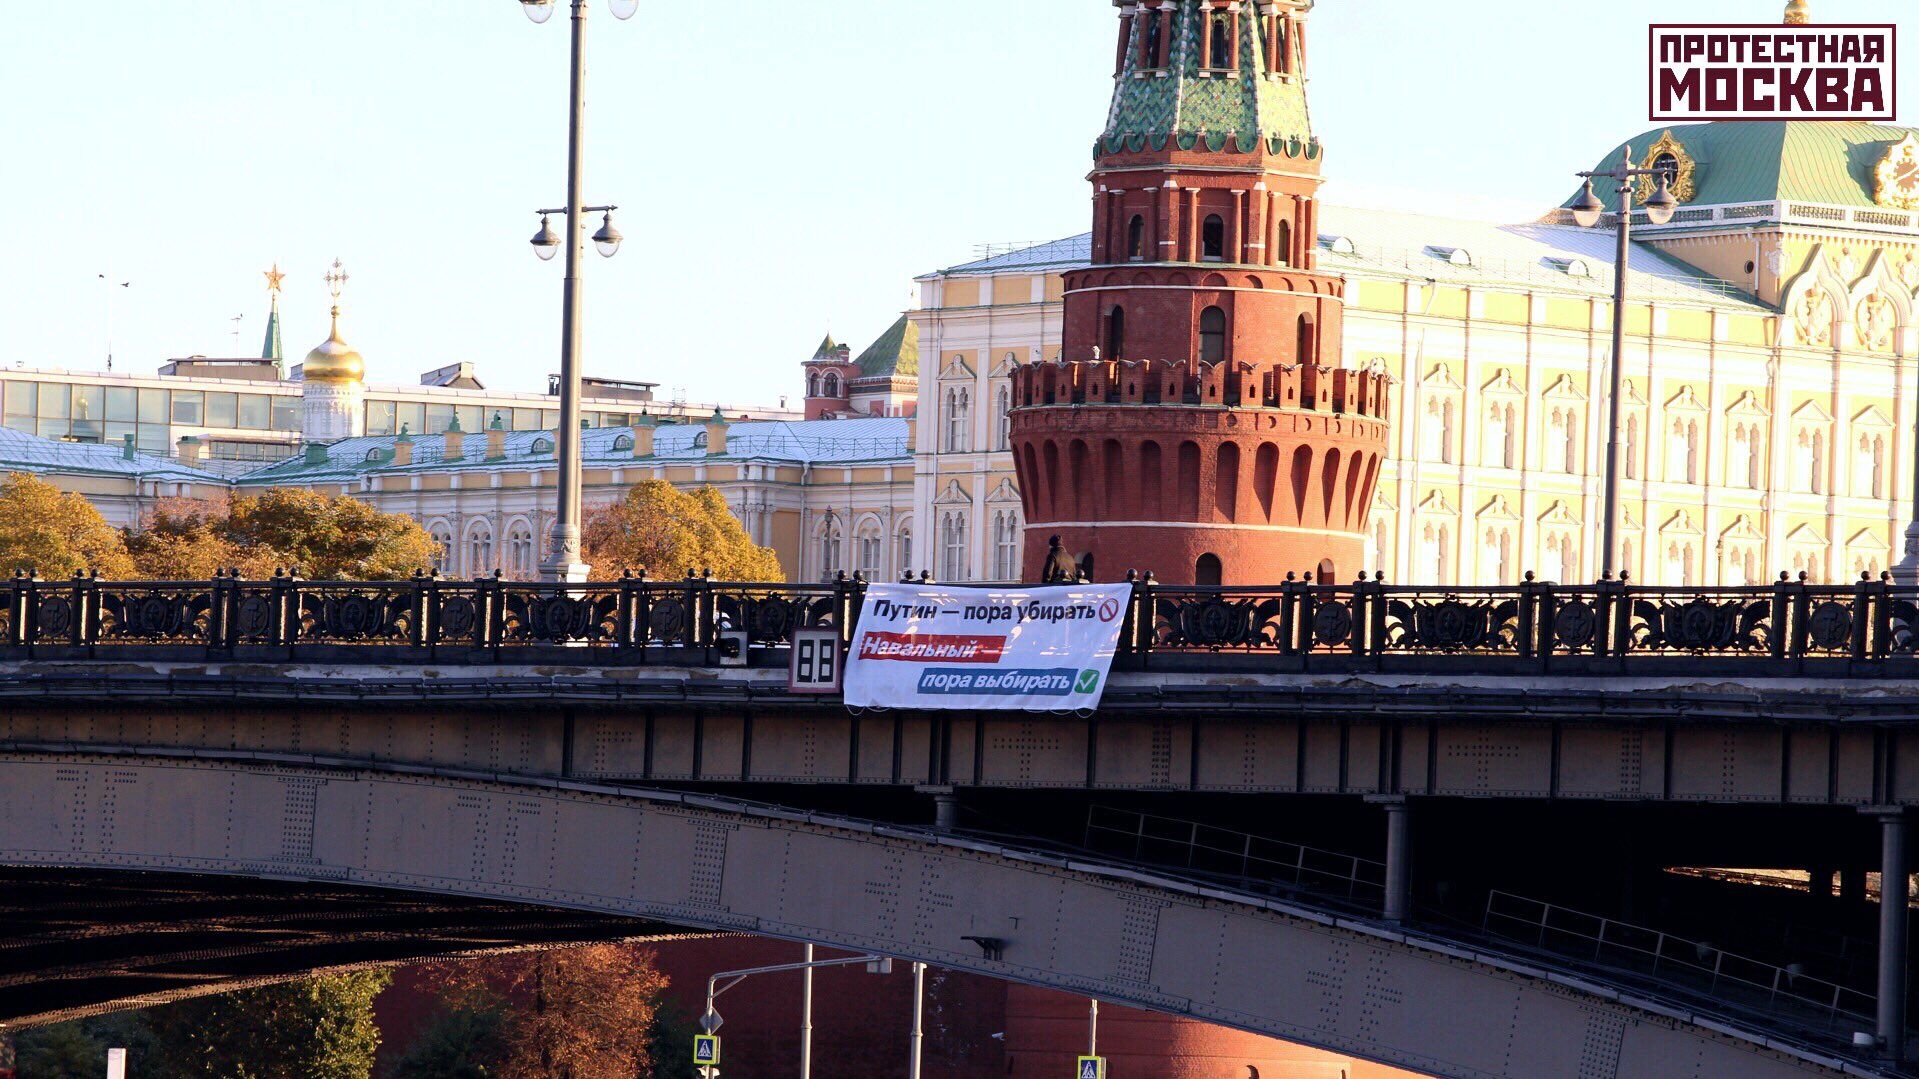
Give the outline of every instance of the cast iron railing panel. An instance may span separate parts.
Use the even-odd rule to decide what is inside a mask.
[[[1870,676],[1919,669],[1919,588],[1882,580],[1819,586],[1786,580],[1763,586],[1702,588],[1647,587],[1620,581],[1571,586],[1539,582],[1484,588],[1390,585],[1375,579],[1341,586],[1292,581],[1270,586],[1190,587],[1136,581],[1118,644],[1122,670],[1178,661],[1281,671],[1459,671],[1473,673],[1647,673],[1699,664],[1757,673]],[[583,585],[524,583],[488,578],[458,582],[425,575],[385,582],[309,581],[281,574],[265,581],[222,576],[206,582],[119,582],[81,576],[54,582],[19,576],[0,580],[0,656],[86,658],[119,654],[271,655],[326,661],[368,657],[488,660],[587,653],[600,662],[775,665],[798,629],[830,629],[849,643],[867,584],[855,577],[808,585],[635,578]]]

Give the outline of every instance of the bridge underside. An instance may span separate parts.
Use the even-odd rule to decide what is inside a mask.
[[[1671,1002],[1645,999],[1488,952],[1355,918],[1030,850],[698,795],[376,765],[340,759],[146,754],[0,754],[0,861],[17,865],[284,878],[585,911],[870,950],[1207,1020],[1446,1077],[1838,1075],[1839,1061],[1706,1020]]]
[[[312,973],[563,945],[659,938],[679,931],[625,917],[494,901],[310,883],[213,876],[0,866],[0,1027],[18,1029],[118,1008],[139,1007]]]

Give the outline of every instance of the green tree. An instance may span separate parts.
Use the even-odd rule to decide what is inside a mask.
[[[122,537],[83,496],[65,492],[33,476],[16,473],[0,478],[0,574],[9,575],[19,570],[36,570],[48,580],[70,577],[75,571],[98,571],[103,577],[128,577],[133,567]]]
[[[501,1067],[508,1053],[505,1038],[506,1013],[504,1003],[490,993],[478,993],[468,1000],[446,1006],[422,1029],[394,1068],[393,1079],[492,1079],[502,1074]]]
[[[689,570],[711,569],[718,578],[738,581],[781,582],[786,579],[774,551],[753,543],[716,488],[704,486],[689,494],[662,480],[646,480],[633,487],[621,501],[588,514],[583,533],[583,548],[596,580],[617,579],[623,571],[645,569],[657,577],[677,577]]]
[[[165,1079],[369,1079],[380,1039],[373,1013],[373,1000],[392,978],[385,970],[332,975],[196,999],[155,1009],[149,1020],[156,1041],[152,1073]]]
[[[106,1047],[88,1033],[81,1022],[73,1021],[27,1030],[18,1036],[16,1044],[18,1074],[29,1079],[96,1079],[105,1072]]]
[[[653,1024],[648,1035],[648,1053],[653,1066],[646,1079],[696,1079],[690,1051],[695,1035],[701,1032],[695,1017],[662,992],[656,998]]]

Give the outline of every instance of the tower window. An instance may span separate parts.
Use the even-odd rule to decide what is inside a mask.
[[[1276,250],[1274,254],[1274,262],[1279,265],[1292,265],[1292,230],[1290,222],[1281,219],[1277,226]]]
[[[1106,340],[1107,346],[1106,359],[1118,360],[1124,357],[1125,329],[1125,318],[1123,308],[1115,306],[1108,315],[1107,336]]]
[[[1163,37],[1162,24],[1164,16],[1160,11],[1156,10],[1146,14],[1146,24],[1142,47],[1145,67],[1157,69],[1163,65]]]
[[[1145,223],[1142,215],[1134,215],[1131,219],[1128,228],[1127,250],[1129,259],[1136,261],[1145,259]]]
[[[1209,14],[1209,56],[1210,66],[1215,69],[1231,69],[1235,67],[1234,59],[1230,38],[1231,21],[1233,16],[1228,13],[1215,11]]]
[[[1195,585],[1202,587],[1219,587],[1223,580],[1223,566],[1221,560],[1216,554],[1204,553],[1195,561]]]
[[[1311,316],[1302,314],[1299,318],[1297,326],[1297,347],[1296,362],[1303,364],[1317,363],[1315,329]]]
[[[1226,315],[1219,306],[1210,306],[1201,313],[1199,325],[1200,360],[1210,364],[1223,362],[1226,357]]]
[[[1202,227],[1202,258],[1207,261],[1223,261],[1225,256],[1225,232],[1224,221],[1218,214],[1207,216]]]
[[[831,398],[840,396],[840,382],[838,374],[833,372],[827,372],[824,381],[824,396]]]

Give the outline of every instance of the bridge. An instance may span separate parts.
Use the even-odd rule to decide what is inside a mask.
[[[1872,902],[1870,871],[1905,880],[1904,808],[1919,792],[1906,731],[1919,699],[1919,591],[1881,582],[1654,590],[1622,582],[1461,590],[1290,582],[1269,588],[1170,588],[1136,581],[1108,694],[1092,715],[852,712],[836,697],[789,693],[784,666],[796,630],[853,631],[862,584],[750,585],[695,579],[562,587],[483,581],[313,582],[285,578],[152,583],[10,580],[0,591],[0,862],[37,874],[155,872],[354,888],[637,920],[626,935],[716,928],[881,952],[1212,1021],[1443,1076],[1906,1074],[1904,905]]]

